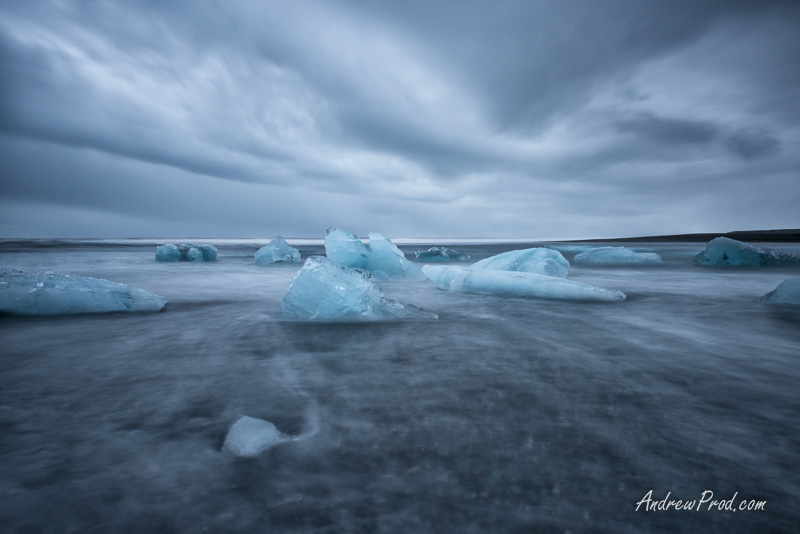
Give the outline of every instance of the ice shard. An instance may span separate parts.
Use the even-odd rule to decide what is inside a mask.
[[[496,255],[477,262],[470,267],[474,269],[480,269],[525,272],[550,276],[565,278],[569,272],[570,264],[559,251],[546,248],[531,248],[520,250],[515,250]]]
[[[761,300],[766,302],[778,304],[785,304],[797,306],[800,306],[800,277],[788,279],[779,284],[774,290],[764,295]]]
[[[326,256],[335,262],[350,267],[369,270],[377,279],[419,281],[425,278],[419,266],[406,259],[404,254],[390,240],[379,233],[373,231],[369,235],[369,244],[365,245],[356,235],[331,227],[326,232],[325,242]]]
[[[258,250],[255,254],[255,260],[256,264],[263,265],[282,262],[283,263],[296,263],[300,261],[301,255],[299,251],[290,245],[280,236],[276,236],[270,243]]]
[[[601,288],[586,284],[556,277],[524,272],[504,271],[481,269],[474,269],[452,266],[426,265],[422,269],[431,281],[441,289],[449,291],[463,291],[480,293],[524,296],[548,299],[589,300],[614,302],[626,300],[625,294],[619,291]]]
[[[161,310],[166,303],[167,299],[144,290],[103,279],[65,274],[45,273],[27,273],[23,271],[5,268],[0,270],[0,313],[19,315],[46,315],[121,312],[155,312]]]
[[[372,320],[410,318],[437,319],[436,314],[386,298],[381,287],[372,280],[372,275],[368,271],[353,268],[339,264],[325,257],[313,256],[307,258],[303,266],[291,282],[289,290],[280,304],[278,315],[286,319],[331,321],[348,320]]]

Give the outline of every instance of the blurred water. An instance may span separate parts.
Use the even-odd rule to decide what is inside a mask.
[[[38,318],[0,317],[0,530],[7,532],[677,532],[795,532],[800,521],[795,499],[800,490],[800,398],[800,312],[763,304],[757,299],[788,277],[800,276],[798,269],[707,269],[691,264],[699,244],[646,244],[666,260],[662,268],[572,268],[569,278],[627,292],[625,303],[579,303],[442,292],[429,283],[383,283],[387,296],[439,313],[440,321],[363,324],[308,324],[279,322],[274,315],[298,266],[255,266],[252,243],[222,241],[217,263],[156,263],[153,246],[125,243],[0,244],[0,266],[95,276],[146,289],[170,299],[162,313]],[[310,437],[276,447],[256,459],[236,459],[219,451],[228,428],[242,414],[270,420],[285,432]],[[711,489],[718,498],[767,500],[765,511],[635,511],[636,504],[652,488],[654,497],[692,500]],[[478,260],[523,244],[467,244],[457,248]],[[319,243],[300,244],[303,256],[324,252]],[[401,247],[413,259],[413,244]]]

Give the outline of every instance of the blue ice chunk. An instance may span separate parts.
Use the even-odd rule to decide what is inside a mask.
[[[335,262],[351,267],[369,270],[377,279],[419,281],[425,278],[419,266],[406,259],[404,254],[390,240],[379,233],[373,231],[369,235],[370,241],[367,246],[354,234],[331,227],[326,232],[325,242],[326,256]]]
[[[477,269],[481,269],[526,272],[564,278],[569,274],[570,264],[559,251],[546,248],[530,248],[526,249],[511,251],[496,255],[477,262],[470,267]]]
[[[164,262],[177,262],[181,261],[181,255],[179,250],[177,246],[172,244],[166,244],[168,245],[158,246],[156,250],[156,260]]]
[[[423,251],[415,250],[415,255],[418,260],[422,262],[438,262],[461,261],[468,261],[471,257],[464,253],[460,253],[452,249],[444,247],[431,247],[427,252]]]
[[[785,304],[797,306],[800,306],[800,277],[786,279],[772,291],[764,295],[761,300],[766,302],[778,304]]]
[[[303,266],[291,282],[289,290],[281,302],[278,315],[287,319],[335,321],[342,320],[371,320],[409,318],[420,318],[437,319],[436,315],[416,307],[385,298],[382,288],[373,281],[369,272],[341,265],[325,257],[313,256],[307,258]]]
[[[552,244],[548,244],[544,247],[559,251],[563,254],[575,254],[584,252],[600,247],[593,245],[570,245]]]
[[[43,315],[97,313],[124,311],[129,312],[153,312],[161,310],[166,303],[167,299],[144,290],[97,278],[55,273],[28,273],[18,270],[3,268],[0,272],[0,313],[19,315]]]
[[[216,261],[218,252],[214,246],[210,245],[190,243],[182,243],[177,246],[170,244],[157,247],[156,252],[156,260],[165,262],[186,261]]]
[[[435,285],[443,290],[536,297],[546,299],[590,300],[603,301],[624,301],[627,295],[619,291],[601,288],[561,278],[526,272],[503,271],[435,265],[427,265],[422,268],[424,272]]]
[[[277,445],[295,439],[291,436],[280,432],[272,422],[247,416],[241,416],[232,426],[226,436],[222,450],[240,457],[256,457],[266,450]]]
[[[663,265],[663,260],[658,254],[650,252],[638,252],[626,247],[613,247],[612,246],[595,248],[578,254],[573,258],[573,263],[580,264],[615,266],[635,265],[639,266],[644,265]]]
[[[259,249],[255,254],[255,260],[256,264],[264,265],[281,262],[286,263],[295,263],[300,261],[301,255],[297,249],[291,246],[280,236],[276,236],[269,244]]]
[[[781,266],[800,265],[800,256],[779,250],[762,247],[724,237],[719,237],[710,241],[706,246],[705,250],[697,254],[694,259],[695,264],[707,266]]]

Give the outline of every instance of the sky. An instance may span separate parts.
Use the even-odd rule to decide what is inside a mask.
[[[455,237],[571,239],[800,227],[800,2],[718,0],[388,1],[112,1],[0,1],[0,237],[321,237],[330,225],[363,235],[375,230],[391,237]]]

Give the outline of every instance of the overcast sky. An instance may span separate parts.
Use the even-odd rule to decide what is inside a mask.
[[[331,224],[364,235],[372,230],[394,237],[526,237],[556,239],[800,227],[800,2],[668,0],[438,1],[110,1],[0,1],[0,237],[321,237]]]

